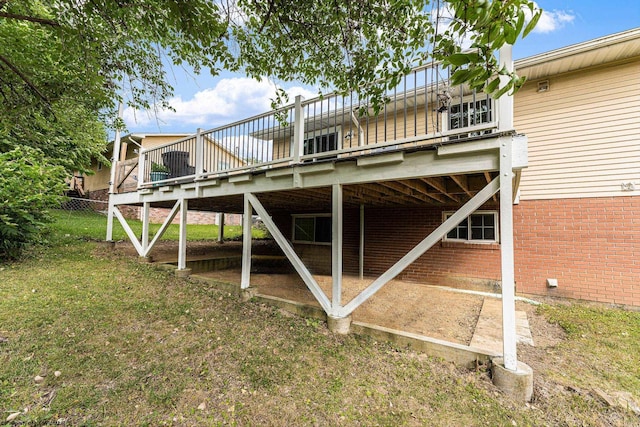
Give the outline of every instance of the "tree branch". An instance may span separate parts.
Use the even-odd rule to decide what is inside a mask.
[[[38,23],[50,26],[56,27],[60,27],[60,23],[56,21],[50,19],[34,17],[30,16],[20,15],[4,12],[0,12],[0,18],[5,18],[18,20]]]
[[[259,30],[258,29],[258,33],[262,33],[262,32],[267,24],[273,12],[275,6],[275,2],[274,0],[270,0],[269,3],[269,7],[267,11],[267,13]]]
[[[48,105],[50,104],[48,98],[43,95],[37,87],[37,86],[30,81],[31,80],[6,58],[0,54],[0,62],[4,63],[7,67],[23,80],[31,90],[35,93]]]

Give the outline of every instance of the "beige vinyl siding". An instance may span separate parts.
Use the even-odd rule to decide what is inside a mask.
[[[145,149],[148,149],[156,147],[176,141],[184,138],[188,135],[181,135],[147,135],[142,139],[141,144]]]
[[[109,188],[110,172],[110,167],[103,165],[101,170],[97,170],[97,162],[93,161],[91,168],[95,173],[93,174],[88,174],[84,175],[84,188],[85,192],[92,191],[101,190]]]
[[[637,193],[622,190],[622,182],[635,182],[640,186],[640,57],[633,61],[549,77],[550,91],[537,94],[537,81],[528,82],[516,96],[514,117],[516,130],[527,135],[529,143],[529,167],[523,171],[520,187],[522,200],[614,196],[629,196]]]

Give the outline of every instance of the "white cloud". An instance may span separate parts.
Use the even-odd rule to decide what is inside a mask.
[[[213,88],[207,88],[196,93],[189,99],[184,99],[180,96],[170,99],[169,103],[176,111],[161,109],[157,111],[138,111],[128,107],[124,112],[123,118],[129,129],[134,130],[138,127],[153,125],[154,121],[166,127],[173,125],[178,126],[192,125],[194,133],[197,126],[207,129],[269,111],[271,107],[271,99],[275,96],[276,88],[274,84],[265,79],[261,81],[245,77],[221,79]],[[292,103],[296,95],[303,95],[307,100],[318,95],[304,87],[294,86],[286,89]]]
[[[572,11],[553,10],[551,11],[544,10],[541,17],[533,31],[540,33],[548,33],[553,32],[562,28],[567,24],[573,23],[575,16]]]
[[[556,31],[573,22],[575,18],[575,13],[571,10],[543,10],[542,15],[533,31],[533,32],[546,34]],[[524,8],[526,18],[528,22],[531,17],[531,13],[528,8]],[[540,6],[536,3],[534,3],[536,8],[540,10]]]

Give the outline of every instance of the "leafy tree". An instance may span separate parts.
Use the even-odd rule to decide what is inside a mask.
[[[540,15],[533,2],[526,0],[450,0],[446,2],[422,0],[316,0],[312,1],[264,0],[0,0],[0,153],[12,153],[0,169],[23,168],[20,174],[30,175],[40,162],[60,166],[68,172],[88,170],[92,157],[107,162],[102,156],[106,143],[106,126],[120,125],[112,120],[117,102],[123,99],[130,105],[139,108],[166,108],[173,90],[166,77],[165,64],[188,65],[197,72],[208,69],[214,75],[223,70],[242,71],[257,79],[294,80],[344,93],[353,91],[380,107],[386,88],[394,87],[413,65],[438,60],[452,66],[454,83],[465,82],[498,96],[521,85],[522,80],[500,68],[493,53],[506,43],[513,43],[532,29]],[[40,223],[37,215],[23,222],[6,219],[4,231],[13,229],[8,224],[28,224],[20,236],[31,236],[31,226]],[[50,179],[50,193],[38,192],[46,205],[59,189]],[[509,75],[508,84],[499,88],[497,75]],[[24,163],[16,163],[16,153],[34,157]],[[465,40],[471,52],[464,52]],[[1,185],[13,184],[9,179]]]
[[[42,227],[50,218],[47,213],[47,209],[61,205],[65,174],[63,167],[50,164],[42,152],[30,147],[22,147],[0,154],[0,260],[17,258],[28,243],[39,238]]]
[[[129,95],[127,101],[131,106],[165,108],[172,91],[165,74],[165,63],[187,64],[197,72],[204,68],[216,75],[221,69],[240,70],[255,78],[270,77],[279,80],[299,80],[305,83],[346,92],[354,90],[378,103],[385,87],[393,87],[412,66],[434,60],[453,66],[455,82],[464,81],[498,95],[497,75],[507,71],[500,69],[493,53],[506,43],[513,43],[532,29],[540,15],[533,2],[525,0],[451,0],[447,2],[422,0],[316,0],[311,2],[280,0],[59,0],[0,0],[0,34],[3,38],[0,54],[0,92],[14,91],[30,105],[35,101],[51,103],[64,96],[95,112],[109,115],[124,91]],[[523,81],[511,75],[504,91],[517,88]],[[473,49],[473,53],[461,53],[464,46]]]

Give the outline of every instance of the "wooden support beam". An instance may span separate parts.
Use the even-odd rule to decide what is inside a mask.
[[[447,199],[439,193],[434,193],[429,191],[425,182],[418,180],[401,180],[400,183],[420,193],[425,195],[430,198],[443,204]]]
[[[375,192],[379,193],[385,201],[391,200],[395,200],[400,203],[407,203],[416,204],[420,202],[424,202],[424,200],[416,199],[394,190],[390,188],[386,182],[380,182],[382,183],[370,184],[362,184],[363,188]]]
[[[452,200],[458,203],[461,201],[456,195],[450,194],[446,187],[443,177],[428,177],[419,179],[421,180],[440,192]]]
[[[414,192],[410,187],[406,186],[399,182],[393,181],[383,182],[379,183],[379,184],[395,191],[403,194],[422,202],[430,202],[433,200],[425,195],[418,192]]]
[[[468,179],[466,175],[450,175],[451,179],[471,198],[473,194],[469,187]]]
[[[456,203],[460,201],[457,197],[449,194],[445,185],[444,186],[444,182],[440,183],[436,181],[428,181],[428,178],[421,178],[410,182],[417,190],[436,200],[441,203],[445,203],[446,200],[443,195],[448,197]],[[440,193],[434,193],[428,190],[427,185],[436,190]]]

